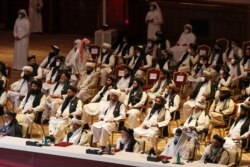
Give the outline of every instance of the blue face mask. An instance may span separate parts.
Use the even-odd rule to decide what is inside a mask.
[[[174,144],[176,145],[178,143],[180,136],[174,135]]]

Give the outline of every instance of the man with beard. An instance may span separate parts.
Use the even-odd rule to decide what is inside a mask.
[[[65,129],[70,123],[71,118],[75,117],[76,118],[80,117],[82,113],[82,104],[81,100],[76,97],[77,89],[76,87],[70,86],[69,85],[67,92],[67,96],[57,111],[56,115],[55,116],[50,118],[49,125],[49,135],[52,137],[54,137],[56,142],[63,140],[65,133]]]
[[[164,50],[169,49],[170,45],[169,41],[166,40],[162,31],[158,31],[154,34],[156,35],[155,43],[158,48],[162,51],[166,51]]]
[[[148,68],[152,67],[152,57],[151,55],[147,55],[146,56],[145,51],[142,45],[140,45],[136,47],[134,56],[132,58],[129,64],[129,67],[135,71],[135,76],[139,78],[143,78],[147,69],[150,69]]]
[[[15,117],[16,117],[16,113],[15,112],[7,111],[4,116],[5,116],[5,121],[4,126],[0,128],[0,134],[4,136],[21,137],[22,137],[22,128],[20,124],[18,122]]]
[[[51,46],[51,51],[50,51],[48,56],[44,59],[40,65],[43,69],[45,75],[48,74],[52,67],[54,67],[56,64],[56,57],[59,55],[60,49],[58,46],[54,45]]]
[[[219,99],[215,99],[212,104],[209,111],[209,114],[211,118],[211,123],[216,126],[219,125],[227,125],[229,117],[233,112],[234,110],[235,105],[231,97],[230,89],[226,87],[221,87],[220,90],[219,95]]]
[[[107,79],[108,73],[109,75],[112,71],[113,66],[114,68],[115,63],[115,59],[114,55],[111,54],[111,45],[107,43],[103,43],[101,51],[101,54],[98,59],[98,70],[100,70],[100,80],[101,78],[100,82],[101,86],[104,86]]]
[[[10,89],[7,94],[11,102],[14,103],[14,106],[17,107],[19,106],[20,102],[25,95],[27,94],[30,84],[30,83],[32,79],[32,74],[33,70],[32,67],[28,66],[24,66],[23,69],[23,74],[22,78],[12,84],[11,83]]]
[[[156,68],[161,69],[162,69],[169,72],[170,74],[170,76],[172,76],[174,71],[177,69],[176,64],[177,66],[177,62],[174,60],[172,50],[171,52],[168,48],[165,52],[165,50],[163,51],[162,52],[163,55],[161,60],[156,64]]]
[[[185,120],[190,116],[192,112],[192,108],[195,106],[196,102],[203,102],[210,97],[214,95],[212,90],[211,81],[211,75],[210,71],[206,70],[204,70],[200,81],[191,95],[187,97],[187,101],[183,104],[183,112],[184,120]]]
[[[161,128],[168,125],[169,122],[171,118],[170,113],[167,111],[166,110],[164,106],[165,104],[165,100],[163,97],[159,96],[157,96],[155,100],[155,102],[152,108],[148,109],[147,115],[142,124],[138,127],[134,129],[134,135],[137,139],[138,138],[141,136],[146,136],[150,143],[150,152],[154,154],[155,154],[155,150],[156,140],[159,135],[159,128]]]
[[[223,60],[224,64],[227,64],[228,60],[232,60],[231,59],[235,58],[239,60],[241,60],[243,56],[243,54],[242,50],[239,46],[239,44],[238,40],[233,39],[232,41],[231,39],[231,45],[229,45],[229,46],[226,50],[223,55]]]
[[[100,113],[102,108],[104,107],[109,100],[110,98],[109,96],[111,88],[112,89],[116,89],[116,78],[113,76],[109,76],[106,82],[105,86],[102,87],[102,88],[91,101],[89,104],[84,105],[83,109],[83,113],[82,117],[84,124],[85,127],[88,128],[88,115],[96,115]]]
[[[216,164],[227,165],[229,161],[229,155],[228,151],[223,148],[223,144],[225,143],[225,140],[220,136],[216,134],[215,134],[212,139],[211,144],[206,147],[204,153],[202,154],[201,161],[205,163],[211,163]]]
[[[7,94],[4,87],[3,88],[4,81],[0,80],[0,116],[4,115],[4,108],[6,104],[7,100]]]
[[[134,135],[133,137],[134,131],[135,130],[124,127],[122,127],[121,130],[121,136],[122,137],[118,138],[115,150],[116,152],[118,151],[133,152],[138,153],[139,151],[139,144],[137,140],[135,140]]]
[[[146,54],[151,56],[152,58],[152,67],[155,67],[157,63],[159,63],[162,59],[162,53],[161,51],[156,44],[154,40],[150,39],[148,39],[147,44],[147,48],[146,46],[145,52]]]
[[[82,72],[81,76],[80,74],[80,79],[77,85],[78,93],[77,92],[77,97],[81,99],[83,103],[87,103],[90,98],[92,98],[98,85],[99,76],[98,74],[100,73],[95,72],[94,67],[95,69],[95,63],[91,62],[87,62],[86,65],[86,70]]]
[[[98,117],[98,121],[93,124],[91,128],[91,130],[93,134],[93,146],[97,146],[96,145],[99,141],[100,146],[103,151],[106,147],[108,143],[109,138],[109,134],[116,129],[116,128],[121,121],[125,119],[125,106],[119,101],[119,97],[121,93],[119,90],[111,89],[110,92],[110,101],[108,102],[106,102],[105,106],[101,108],[101,112]]]
[[[145,103],[147,99],[147,95],[146,92],[144,92],[142,88],[143,84],[143,82],[141,79],[135,78],[133,85],[133,87],[128,94],[125,99],[124,104],[126,106],[127,110],[128,120],[129,128],[133,129],[139,126],[140,125],[140,121],[138,119],[140,116],[142,107]]]
[[[241,63],[240,62],[240,58],[239,60],[236,56],[232,56],[234,57],[230,60],[230,62],[228,66],[230,70],[229,73],[232,77],[232,83],[231,87],[234,88],[238,87],[239,85],[241,89],[243,87],[242,83],[243,85],[243,79],[245,76],[244,68],[243,67]]]
[[[215,45],[213,49],[209,58],[208,63],[209,64],[211,68],[213,68],[218,72],[220,68],[221,65],[224,64],[223,61],[223,46],[221,44],[217,43],[215,43]]]
[[[16,110],[17,115],[17,119],[19,123],[23,123],[27,124],[29,128],[28,135],[29,137],[30,135],[30,129],[31,125],[35,118],[35,114],[38,112],[43,112],[45,105],[46,100],[46,96],[41,92],[41,88],[42,84],[41,81],[37,80],[33,80],[31,83],[31,88],[30,90],[23,99],[20,105]]]
[[[42,79],[43,75],[43,72],[41,67],[37,64],[36,60],[36,56],[35,55],[31,55],[33,56],[29,56],[27,59],[28,61],[28,65],[32,67],[33,69],[33,74],[32,72],[33,78],[39,80],[37,79]]]
[[[67,90],[69,85],[70,85],[69,81],[70,77],[70,74],[69,73],[65,71],[64,73],[63,71],[60,77],[60,80],[55,83],[49,90],[49,93],[47,97],[46,98],[46,103],[42,117],[43,122],[44,124],[48,122],[49,118],[56,115],[56,112],[61,104],[62,104],[63,100],[63,96],[67,94]]]
[[[250,47],[249,45],[246,49],[245,53],[242,60],[241,59],[241,63],[244,68],[244,70],[249,71],[250,71]]]
[[[172,83],[172,81],[169,75],[168,71],[162,70],[161,69],[160,75],[158,80],[151,89],[148,90],[147,93],[150,99],[150,100],[154,100],[156,96],[162,95],[164,92],[164,91],[168,84]]]
[[[131,67],[125,66],[124,72],[124,76],[120,78],[120,79],[117,84],[117,88],[121,91],[123,92],[127,92],[130,87],[132,86],[134,79],[134,73],[133,69],[129,68]]]
[[[233,142],[236,141],[241,141],[242,139],[242,143],[240,142],[237,143],[241,143],[241,146],[238,147],[243,148],[245,148],[247,143],[247,139],[250,133],[250,108],[249,101],[247,102],[245,102],[240,105],[240,114],[238,118],[236,120],[231,127],[229,131],[228,137],[224,138],[226,139],[226,144],[230,145],[229,146],[229,148],[234,148],[235,143]]]

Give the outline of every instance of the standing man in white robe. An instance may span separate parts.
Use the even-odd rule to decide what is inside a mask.
[[[149,4],[149,10],[146,16],[145,20],[148,26],[147,37],[147,39],[156,39],[156,35],[154,34],[158,31],[161,31],[161,26],[163,23],[163,19],[161,11],[159,6],[156,2],[152,2],[150,3]]]
[[[14,50],[13,65],[13,69],[20,70],[22,70],[23,66],[24,66],[27,64],[27,60],[29,45],[30,26],[29,20],[25,10],[23,9],[18,11],[18,17],[15,22],[13,34],[15,39]]]
[[[187,24],[185,25],[184,26],[184,31],[181,35],[178,41],[175,46],[174,46],[169,49],[173,52],[174,56],[174,59],[177,61],[179,61],[181,54],[187,50],[189,45],[189,44],[193,43],[194,45],[196,41],[196,38],[195,34],[192,33],[192,25],[188,24]]]
[[[41,0],[29,0],[29,15],[31,26],[31,32],[34,33],[42,33],[43,31],[42,16],[41,11],[43,7],[43,1]]]

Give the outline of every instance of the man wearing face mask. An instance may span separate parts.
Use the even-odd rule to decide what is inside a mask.
[[[223,55],[223,61],[225,65],[228,61],[229,60],[230,60],[236,57],[239,60],[241,60],[243,56],[243,54],[242,50],[239,46],[238,47],[239,43],[237,40],[233,39],[232,41],[231,39],[231,45],[229,45],[229,46],[226,50]]]
[[[179,140],[182,133],[182,129],[178,128],[177,128],[175,132],[174,136],[171,140],[170,139],[166,145],[164,150],[161,154],[161,155],[170,157],[174,157],[175,150],[177,149],[177,144]]]
[[[48,56],[44,59],[40,65],[43,69],[45,77],[48,73],[49,73],[53,66],[54,67],[56,64],[56,57],[59,55],[60,49],[58,46],[54,45],[51,46],[51,51],[50,51]]]
[[[43,90],[47,91],[48,90],[52,87],[53,84],[59,80],[61,72],[63,71],[64,66],[63,61],[64,63],[64,58],[63,56],[59,56],[54,60],[56,60],[56,64],[55,65],[46,76],[46,83],[43,83]]]
[[[42,117],[42,120],[44,124],[48,123],[49,118],[53,116],[55,116],[56,112],[62,103],[63,101],[63,95],[64,97],[67,93],[68,86],[70,85],[69,78],[70,80],[70,75],[68,72],[64,71],[65,72],[62,72],[60,76],[60,80],[53,84],[51,88],[49,90],[48,94],[46,98],[46,103]]]
[[[24,137],[22,135],[22,128],[21,126],[16,119],[16,114],[15,112],[7,111],[4,116],[5,118],[5,122],[3,126],[3,127],[0,128],[0,134],[4,136],[20,137]]]
[[[95,72],[95,63],[91,62],[87,62],[86,65],[86,71],[83,72],[81,76],[80,74],[80,79],[77,85],[78,93],[77,92],[77,97],[81,99],[83,103],[87,103],[89,99],[91,99],[92,98],[94,94],[96,89],[97,89],[99,77],[99,73]]]
[[[181,54],[187,50],[189,45],[192,43],[195,44],[196,40],[196,36],[192,33],[192,25],[188,24],[184,25],[184,31],[181,35],[178,41],[175,46],[174,46],[169,49],[173,52],[175,60],[178,61],[180,60]]]
[[[22,9],[18,11],[18,17],[16,20],[14,27],[13,33],[15,40],[14,50],[13,61],[13,69],[20,70],[22,70],[23,66],[25,66],[27,63],[27,58],[29,47],[29,42],[30,28],[30,24],[26,11],[23,9]]]
[[[115,151],[117,152],[118,151],[122,151],[138,153],[139,151],[139,145],[138,141],[136,141],[133,135],[134,134],[134,130],[133,129],[125,128],[127,127],[122,127],[121,130],[121,138],[118,138]]]
[[[140,125],[140,121],[138,119],[140,116],[142,107],[145,103],[147,99],[147,95],[146,92],[144,92],[142,88],[143,84],[143,82],[141,79],[137,78],[135,78],[132,89],[130,91],[127,95],[124,101],[124,104],[127,108],[127,112],[128,118],[129,128],[133,129],[139,126]]]
[[[79,47],[81,43],[81,40],[80,39],[76,39],[73,44],[73,47],[70,51],[66,57],[65,61],[65,65],[69,68],[72,69],[72,73],[75,74],[75,71],[74,73],[76,66],[75,68],[75,63],[77,54],[79,54]]]
[[[162,53],[161,51],[157,46],[154,40],[150,39],[148,39],[147,46],[145,52],[148,55],[152,56],[152,67],[155,67],[157,63],[159,63],[162,59]]]
[[[218,72],[220,69],[220,65],[224,64],[223,59],[223,46],[221,44],[217,43],[215,43],[215,45],[210,55],[208,63],[209,64],[211,68],[213,68]]]
[[[33,72],[32,74],[34,79],[42,79],[43,75],[43,72],[41,67],[37,64],[36,60],[36,56],[35,55],[31,55],[33,56],[29,56],[27,59],[28,61],[28,65],[32,67],[33,68]]]
[[[46,96],[41,92],[42,82],[38,80],[33,80],[31,83],[31,88],[30,90],[23,99],[19,106],[16,110],[17,115],[17,119],[19,123],[24,123],[28,125],[29,127],[28,134],[28,138],[30,135],[30,128],[33,121],[34,121],[36,112],[42,112],[44,109],[46,100]]]
[[[143,78],[145,75],[146,70],[152,67],[152,56],[147,54],[145,54],[145,51],[142,45],[139,45],[136,47],[135,54],[129,64],[129,67],[135,71],[135,76],[139,78]]]
[[[232,83],[231,87],[234,88],[238,86],[241,88],[243,87],[243,80],[242,80],[245,76],[244,68],[243,67],[240,63],[239,59],[235,56],[233,57],[235,58],[232,58],[229,65],[229,69],[230,69],[229,73],[232,77]]]
[[[147,35],[147,39],[156,39],[156,35],[154,34],[158,31],[161,31],[161,26],[163,23],[163,19],[161,11],[159,6],[158,3],[154,2],[150,2],[149,5],[149,10],[146,16],[145,21],[146,22],[148,26]]]
[[[121,42],[120,43],[117,47],[113,54],[117,56],[118,58],[118,64],[123,64],[127,65],[133,56],[134,54],[134,46],[131,45],[129,40],[127,36],[125,34],[122,38]]]
[[[14,106],[17,107],[19,106],[20,102],[25,95],[27,94],[29,87],[33,77],[32,78],[32,74],[33,70],[31,66],[24,66],[23,69],[23,73],[22,78],[12,84],[11,83],[10,89],[7,94],[11,102],[14,103]]]
[[[235,105],[235,104],[231,98],[231,96],[230,89],[227,87],[222,87],[220,88],[219,99],[215,99],[212,104],[209,110],[209,114],[211,118],[211,123],[216,126],[219,125],[226,125],[228,124],[229,116],[233,113]]]
[[[207,70],[204,70],[200,81],[197,85],[195,89],[190,96],[187,97],[187,101],[183,104],[183,112],[184,120],[185,120],[190,116],[192,112],[192,108],[195,106],[196,102],[205,102],[203,101],[210,99],[208,98],[213,98],[213,97],[215,93],[212,88],[211,77],[211,72]]]
[[[101,51],[101,54],[98,59],[98,69],[96,70],[100,71],[100,82],[101,86],[104,86],[107,79],[107,77],[112,71],[113,66],[114,68],[115,63],[115,59],[114,55],[111,54],[111,45],[107,43],[103,43]]]
[[[178,62],[177,67],[178,65],[178,71],[181,72],[188,72],[190,71],[190,67],[191,55],[195,55],[196,54],[197,46],[195,44],[191,43],[189,46],[188,50],[182,54],[184,55],[181,56],[181,58]]]
[[[151,109],[150,107],[147,112],[148,113],[143,122],[140,126],[134,129],[134,135],[137,139],[138,138],[141,136],[146,136],[150,143],[150,153],[154,154],[155,156],[155,152],[156,140],[159,135],[159,128],[161,128],[167,126],[171,118],[170,113],[169,111],[166,111],[164,106],[165,104],[165,100],[163,97],[159,96],[157,96],[155,100],[155,102]]]

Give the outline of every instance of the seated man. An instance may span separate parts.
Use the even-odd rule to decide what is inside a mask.
[[[25,96],[22,101],[20,105],[16,110],[17,115],[17,119],[19,123],[24,123],[28,125],[29,129],[27,137],[30,137],[30,130],[31,125],[35,119],[35,114],[38,112],[43,112],[45,105],[46,97],[41,91],[42,84],[40,80],[33,80],[31,83],[31,89]]]
[[[74,144],[72,145],[83,145],[87,144],[88,140],[88,136],[87,136],[89,132],[85,131],[84,130],[82,126],[83,125],[83,121],[76,118],[73,118],[71,121],[72,127],[69,133],[64,137],[63,142],[69,142]]]
[[[143,82],[141,79],[135,78],[133,85],[133,87],[126,97],[124,103],[128,110],[127,111],[129,128],[133,129],[139,126],[140,125],[140,121],[138,119],[141,113],[142,106],[144,105],[147,99],[147,94],[143,91],[142,86],[143,86]]]
[[[168,72],[164,70],[161,70],[160,75],[158,80],[151,89],[148,90],[147,93],[150,99],[150,100],[154,100],[156,96],[162,95],[164,92],[164,90],[167,86],[169,84],[172,82],[170,76]]]
[[[226,87],[222,87],[220,88],[219,99],[215,99],[212,104],[209,110],[209,114],[211,118],[210,122],[214,125],[227,125],[228,121],[228,117],[233,113],[234,109],[234,105],[235,105],[231,97],[230,89]]]
[[[84,105],[82,115],[83,113],[82,117],[84,124],[84,125],[87,129],[88,125],[88,115],[96,115],[100,113],[102,109],[106,104],[106,102],[108,102],[110,98],[109,95],[111,89],[115,89],[116,87],[116,81],[115,77],[111,76],[109,76],[107,80],[105,85],[96,95],[91,101],[90,103]]]
[[[191,115],[192,111],[192,108],[195,106],[196,102],[204,102],[208,97],[212,95],[211,77],[211,73],[207,70],[203,71],[203,77],[201,77],[201,82],[199,82],[195,89],[190,96],[187,97],[187,101],[183,104],[183,112],[184,120],[188,120],[186,119]]]
[[[205,104],[199,103],[197,102],[195,105],[195,106],[192,113],[185,122],[183,126],[184,127],[189,128],[193,130],[196,130],[198,134],[200,134],[207,131],[210,121],[210,120],[209,116],[206,114],[205,107],[206,109]]]
[[[124,76],[122,77],[121,78],[117,83],[117,87],[119,90],[123,92],[127,92],[129,88],[133,85],[134,77],[134,73],[133,69],[129,68],[131,67],[125,66],[124,72]]]
[[[180,119],[180,113],[179,109],[180,105],[180,96],[175,92],[175,88],[176,88],[174,84],[170,83],[166,88],[165,91],[166,91],[163,96],[165,98],[166,102],[165,106],[166,110],[170,112],[171,116],[171,119],[174,119],[174,112],[176,112],[175,119],[175,120]]]
[[[37,64],[36,60],[36,56],[35,55],[31,55],[33,56],[29,56],[27,59],[28,61],[28,65],[32,67],[33,69],[33,73],[32,71],[33,78],[39,80],[37,79],[42,79],[43,75],[43,71],[41,67]]]
[[[14,112],[7,111],[4,116],[5,116],[5,121],[4,126],[0,128],[0,134],[4,136],[21,137],[22,137],[22,128],[21,126],[16,119],[16,113]]]
[[[81,116],[82,112],[82,104],[81,100],[76,97],[77,89],[77,88],[72,86],[68,86],[67,95],[62,104],[57,111],[55,117],[51,117],[49,123],[49,135],[54,137],[56,142],[57,142],[63,139],[65,131],[65,128],[70,125],[70,119],[74,117],[78,117]]]
[[[239,46],[239,41],[234,39],[231,40],[231,45],[229,45],[225,52],[223,54],[223,60],[224,64],[228,63],[228,59],[229,61],[235,57],[237,57],[238,60],[241,60],[243,56],[243,54],[242,50]]]
[[[205,163],[212,163],[216,164],[227,165],[229,161],[229,155],[228,151],[223,148],[223,143],[224,145],[225,141],[223,138],[216,134],[217,135],[214,135],[210,145],[208,145],[205,149],[204,153],[202,154],[201,161]]]
[[[175,131],[174,137],[168,141],[168,143],[166,145],[164,150],[161,154],[161,155],[169,157],[173,157],[175,156],[174,154],[177,148],[177,144],[180,138],[182,131],[183,130],[179,128],[178,127]]]
[[[3,80],[4,81],[3,86],[4,88],[6,85],[6,76],[7,78],[6,70],[7,72],[5,64],[1,61],[0,62],[0,80]]]
[[[51,48],[51,50],[48,56],[44,59],[40,65],[43,69],[45,75],[47,75],[52,68],[53,67],[56,65],[56,57],[59,56],[60,48],[58,46],[54,45],[52,45]]]
[[[32,80],[32,74],[33,70],[32,67],[28,66],[24,66],[23,68],[23,72],[24,74],[21,79],[20,79],[12,84],[11,83],[10,89],[7,94],[11,102],[14,103],[14,106],[17,107],[19,106],[20,102],[25,95],[27,94],[29,87],[30,83]]]
[[[236,146],[234,141],[237,141],[237,143],[241,143],[241,145],[237,146],[240,148],[245,148],[247,142],[246,140],[248,137],[250,133],[250,106],[249,102],[244,102],[244,103],[240,105],[240,114],[231,127],[229,131],[228,137],[224,138],[226,139],[226,143],[224,143],[228,146],[227,148],[231,149],[235,149],[235,145]],[[241,142],[242,139],[242,143]]]
[[[244,70],[244,68],[240,62],[240,59],[235,56],[230,60],[230,64],[228,66],[230,70],[229,73],[231,75],[232,79],[232,83],[231,87],[234,88],[238,86],[241,86],[242,89],[243,79],[244,78],[246,74]],[[241,84],[241,85],[238,84],[242,83]]]
[[[120,151],[133,152],[138,153],[139,151],[139,145],[138,141],[136,141],[133,135],[134,135],[134,131],[133,129],[129,129],[125,127],[122,127],[121,132],[121,136],[122,137],[118,138],[115,151]]]
[[[191,55],[197,54],[196,53],[197,46],[195,44],[191,43],[190,45],[189,43],[189,47],[187,51],[183,53],[180,59],[181,60],[176,61],[179,63],[177,63],[178,71],[181,72],[189,72],[190,70]]]
[[[171,52],[168,48],[165,52],[165,49],[162,54],[163,54],[162,59],[156,64],[156,68],[166,70],[164,71],[168,71],[169,75],[172,76],[174,71],[177,71],[175,70],[179,67],[175,66],[177,65],[177,63],[173,57],[173,55],[172,50]]]
[[[114,68],[115,63],[115,59],[114,55],[111,54],[111,45],[107,43],[103,43],[102,47],[101,54],[98,59],[98,70],[100,70],[100,82],[101,86],[104,86],[108,76],[112,71],[113,66]]]
[[[61,104],[62,104],[63,100],[63,95],[64,97],[67,93],[68,86],[70,85],[69,81],[70,77],[70,74],[69,73],[65,71],[64,73],[63,71],[60,77],[60,80],[53,84],[51,88],[49,89],[49,93],[46,98],[46,103],[42,117],[43,122],[44,124],[48,122],[50,117],[57,115],[56,114],[56,112]]]
[[[7,100],[7,94],[4,87],[3,88],[4,81],[2,80],[0,80],[0,116],[4,115],[4,108],[6,104]]]
[[[168,125],[169,122],[171,118],[170,114],[167,110],[166,112],[164,105],[165,105],[165,100],[163,97],[159,96],[158,95],[155,99],[155,102],[152,108],[148,109],[147,115],[142,124],[138,127],[134,129],[134,135],[137,139],[138,138],[141,136],[146,136],[150,142],[150,152],[154,154],[155,154],[154,149],[155,151],[156,140],[159,135],[159,128],[161,128]]]
[[[99,77],[99,73],[95,72],[95,63],[89,62],[87,62],[86,65],[86,70],[81,73],[80,76],[80,80],[77,85],[78,90],[77,97],[81,99],[83,103],[87,103],[87,99],[88,100],[93,97],[95,90],[97,89]]]
[[[107,104],[103,107],[98,119],[98,121],[93,124],[91,130],[93,134],[93,146],[95,147],[99,141],[100,146],[103,151],[106,147],[108,143],[109,137],[109,133],[110,133],[115,130],[119,123],[125,119],[125,106],[120,102],[119,101],[119,97],[121,93],[119,90],[111,89],[110,92],[110,101],[106,103]]]

